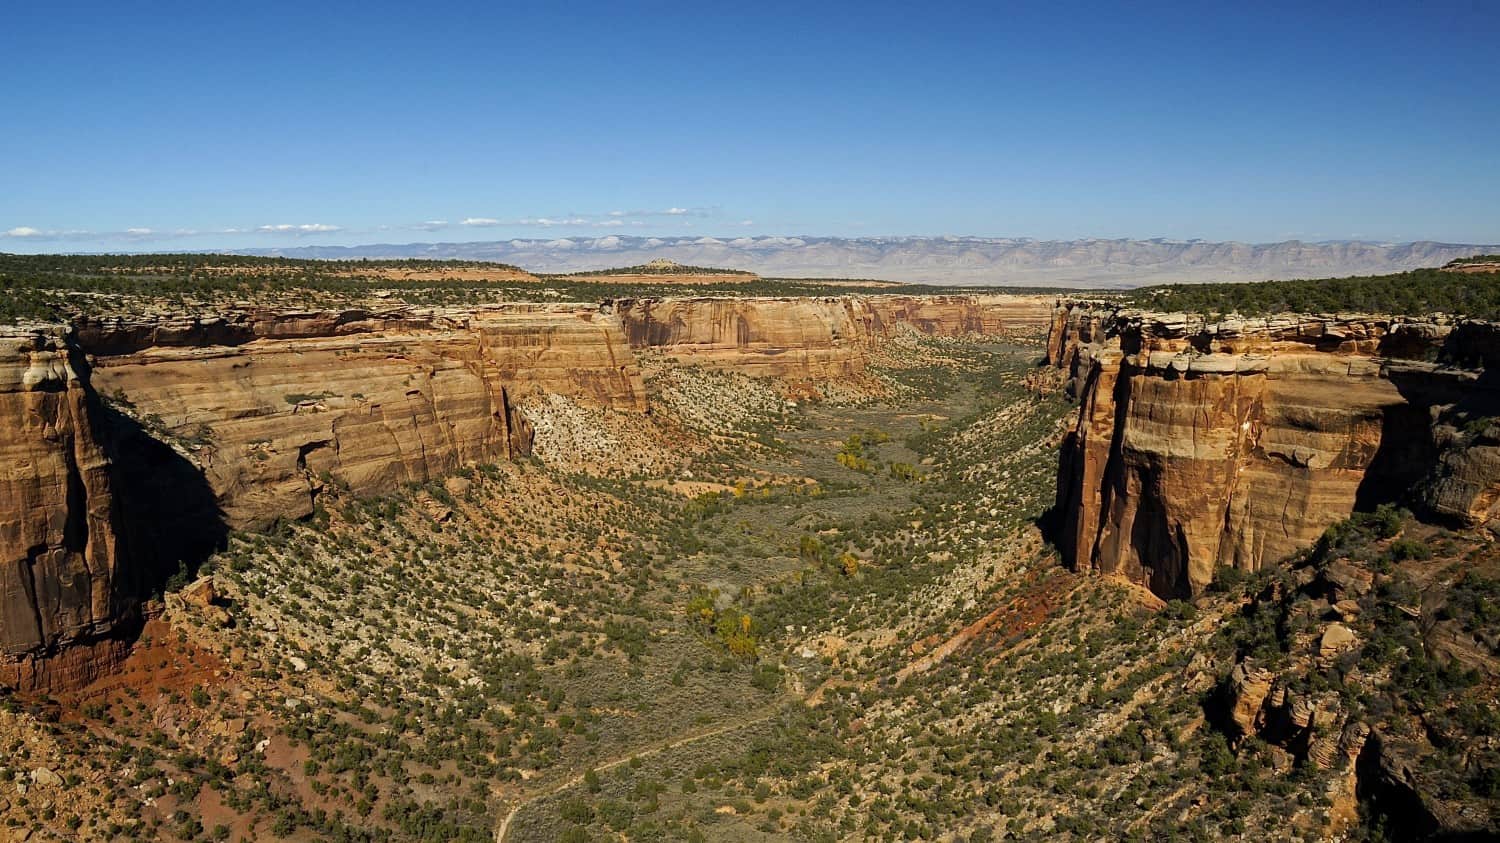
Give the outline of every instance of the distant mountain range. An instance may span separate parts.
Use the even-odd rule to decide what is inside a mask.
[[[1000,285],[1119,287],[1171,282],[1241,281],[1374,274],[1441,265],[1450,260],[1484,252],[1500,252],[1500,245],[1449,244],[1426,241],[1398,244],[1355,241],[1248,243],[1158,239],[1094,239],[1050,241],[1021,238],[933,237],[834,238],[830,237],[640,237],[610,236],[597,238],[525,239],[485,242],[385,244],[346,247],[324,246],[246,250],[248,254],[327,259],[379,258],[475,259],[512,263],[535,272],[569,272],[642,264],[661,257],[685,264],[749,270],[765,276],[874,278],[913,282]]]

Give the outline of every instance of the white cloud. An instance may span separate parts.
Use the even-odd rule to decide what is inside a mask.
[[[626,212],[619,210],[613,210],[608,212],[608,216],[615,217],[621,217],[626,216]]]
[[[449,222],[445,220],[427,220],[409,227],[417,230],[426,231],[434,231],[449,227]]]
[[[689,213],[689,209],[677,207],[673,207],[666,210],[664,213],[668,215],[672,215],[676,216],[681,215],[685,215]]]
[[[518,221],[518,225],[549,227],[561,225],[583,225],[589,222],[586,218],[578,217],[572,217],[556,219],[545,217],[539,218],[526,218]]]
[[[465,226],[484,227],[491,227],[500,225],[502,221],[492,218],[478,218],[470,217],[463,220],[461,224]]]
[[[255,230],[260,233],[292,233],[296,234],[325,233],[341,231],[342,227],[334,225],[318,223],[314,224],[285,224],[261,225]]]
[[[617,227],[625,225],[625,221],[618,219],[611,219],[597,223],[596,225],[600,227]]]
[[[743,220],[739,223],[742,226],[753,226],[755,221],[747,219]]]
[[[146,227],[132,227],[125,230],[125,234],[132,237],[148,237],[156,233],[153,229]]]
[[[14,238],[29,238],[45,236],[45,232],[35,228],[27,226],[20,226],[7,230],[3,236]]]

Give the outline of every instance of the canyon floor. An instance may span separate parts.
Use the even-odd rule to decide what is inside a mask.
[[[171,592],[123,670],[82,690],[52,697],[10,697],[0,715],[7,777],[23,783],[3,804],[12,838],[30,839],[767,840],[1201,837],[1227,828],[1249,836],[1319,839],[1353,809],[1348,779],[1312,771],[1294,783],[1249,756],[1229,756],[1222,734],[1205,726],[1202,699],[1218,677],[1197,646],[1240,602],[1227,597],[1167,608],[1142,588],[1065,571],[1035,526],[1051,502],[1059,441],[1072,408],[1036,369],[1041,346],[911,337],[888,345],[867,378],[810,400],[789,400],[774,382],[643,359],[654,414],[646,418],[556,400],[529,409],[538,434],[533,458],[480,467],[383,497],[359,499],[330,490],[312,518],[267,533],[236,534],[187,587]]]

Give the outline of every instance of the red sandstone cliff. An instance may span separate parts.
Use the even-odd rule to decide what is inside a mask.
[[[1127,576],[1166,597],[1196,594],[1207,586],[1220,565],[1252,571],[1311,545],[1329,524],[1382,502],[1401,502],[1470,524],[1494,517],[1500,484],[1500,429],[1482,420],[1494,417],[1498,393],[1483,375],[1482,356],[1500,351],[1500,334],[1494,325],[1364,317],[1292,316],[1208,323],[1183,315],[1144,314],[1086,304],[1061,306],[1054,317],[1048,359],[1072,373],[1070,388],[1081,402],[1077,424],[1064,443],[1058,486],[1059,546],[1072,565]]]

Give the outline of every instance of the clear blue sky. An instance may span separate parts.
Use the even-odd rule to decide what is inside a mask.
[[[623,234],[936,234],[1073,237],[1500,241],[1500,2],[1227,4],[675,3],[261,3],[9,3],[0,29],[0,251],[205,248]]]

